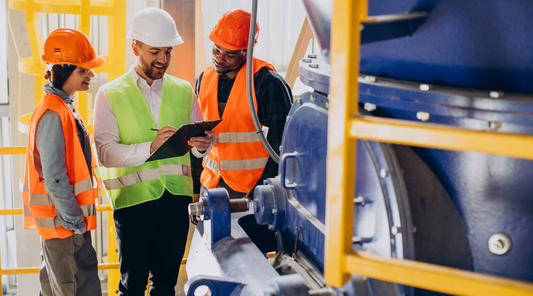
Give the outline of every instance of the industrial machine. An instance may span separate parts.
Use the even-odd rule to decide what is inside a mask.
[[[370,0],[367,14],[379,16],[361,25],[361,40],[359,90],[360,112],[368,116],[418,121],[492,133],[533,134],[533,67],[533,24],[527,17],[533,9],[533,2],[513,0],[426,0]],[[196,230],[186,268],[189,275],[188,296],[201,286],[207,286],[214,295],[440,295],[435,292],[355,275],[339,289],[325,285],[324,275],[326,235],[326,193],[328,118],[330,83],[330,32],[333,1],[302,0],[314,34],[321,48],[321,54],[308,56],[300,61],[300,79],[315,90],[302,94],[294,103],[286,122],[279,163],[279,175],[256,188],[253,202],[248,208],[229,199],[223,189],[210,190],[192,210],[203,217]],[[393,258],[413,260],[527,282],[533,282],[533,184],[532,180],[533,164],[530,160],[472,152],[464,152],[397,145],[359,139],[357,143],[356,193],[353,197],[354,216],[352,241],[353,249]],[[276,251],[276,257],[269,262],[265,254]]]

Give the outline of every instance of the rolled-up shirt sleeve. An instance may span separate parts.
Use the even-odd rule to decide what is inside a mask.
[[[67,173],[65,142],[61,121],[58,114],[52,110],[47,110],[38,122],[36,135],[37,157],[40,161],[41,167],[41,174],[44,180],[44,185],[47,192],[53,201],[62,226],[66,229],[72,231],[76,234],[81,234],[85,232],[87,225],[85,221],[83,213],[74,195]]]
[[[108,99],[105,89],[101,88],[97,93],[94,110],[94,137],[99,159],[102,164],[107,167],[130,167],[142,165],[150,157],[150,148],[151,142],[147,142],[135,144],[127,145],[120,143],[119,129],[113,109]]]

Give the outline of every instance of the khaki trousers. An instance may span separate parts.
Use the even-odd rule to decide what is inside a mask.
[[[41,288],[40,292],[40,296],[97,296],[101,295],[101,286],[98,274],[96,253],[92,245],[92,241],[90,231],[83,234],[76,234],[64,239],[53,239],[45,240],[41,238],[41,256],[40,279]]]

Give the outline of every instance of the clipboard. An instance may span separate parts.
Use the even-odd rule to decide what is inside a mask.
[[[223,120],[221,119],[218,120],[197,122],[197,123],[183,125],[156,150],[146,161],[151,161],[169,158],[174,157],[182,156],[189,152],[193,147],[188,145],[187,143],[190,138],[200,136],[204,136],[206,130],[211,130],[219,124]]]

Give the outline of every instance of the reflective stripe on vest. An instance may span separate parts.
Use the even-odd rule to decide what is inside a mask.
[[[215,161],[206,156],[204,157],[203,158],[203,162],[206,167],[217,173],[219,173],[218,163]]]
[[[30,206],[24,205],[23,208],[23,215],[27,217],[33,217],[33,216],[29,207]]]
[[[269,157],[252,159],[240,160],[222,160],[220,166],[221,170],[232,171],[245,170],[260,169],[265,167],[268,161]],[[213,160],[208,157],[204,157],[203,159],[205,166],[215,172],[219,172],[218,164]]]
[[[41,227],[53,229],[58,228],[62,226],[60,220],[58,216],[54,216],[56,217],[44,218],[40,218],[42,219],[35,218],[35,220],[37,227],[41,228]]]
[[[243,160],[222,160],[220,166],[222,170],[231,171],[246,170],[261,169],[265,167],[269,157],[264,157],[266,158],[247,159]]]
[[[73,188],[74,195],[78,195],[86,191],[92,190],[93,188],[93,183],[91,179],[87,179],[80,181],[72,185],[72,190]]]
[[[86,205],[80,205],[80,208],[84,215],[85,216],[95,216],[96,214],[96,208],[95,204],[88,204]]]
[[[29,194],[30,198],[30,202],[29,205],[46,206],[50,206],[54,205],[53,201],[52,200],[48,194]]]
[[[218,143],[243,143],[260,142],[260,139],[256,132],[228,132],[224,133],[220,132],[218,136]]]
[[[159,169],[156,168],[152,169],[148,169],[132,173],[118,178],[105,180],[104,181],[108,190],[123,188],[145,181],[158,180],[160,171],[161,171],[161,175],[183,175],[188,177],[192,177],[191,167],[186,165],[180,164],[161,164]]]
[[[161,175],[183,175],[192,178],[192,174],[191,167],[186,165],[180,164],[161,164],[160,167]]]
[[[33,194],[29,193],[29,188],[28,184],[25,180],[23,183],[23,192],[28,192],[30,197],[29,204],[30,205],[50,206],[54,205],[53,201],[48,194]],[[87,179],[80,181],[73,185],[71,187],[75,196],[76,196],[86,191],[93,190],[93,184],[91,179]]]
[[[147,181],[159,179],[159,169],[155,168],[153,169],[149,169],[136,172],[118,178],[112,179],[104,180],[107,190],[111,190],[115,189],[124,188],[131,185],[145,181]]]

